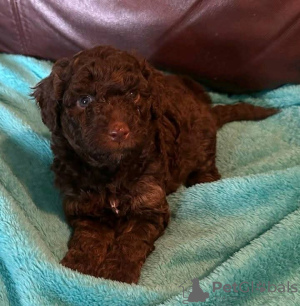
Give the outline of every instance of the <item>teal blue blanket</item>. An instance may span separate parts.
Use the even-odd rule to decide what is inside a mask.
[[[232,96],[210,92],[214,103],[233,103],[241,99],[257,105],[280,107],[282,112],[261,122],[234,122],[223,127],[218,134],[217,163],[223,179],[214,183],[197,185],[187,189],[183,188],[168,197],[172,213],[170,224],[164,236],[156,242],[156,249],[147,260],[138,285],[131,285],[86,276],[61,266],[59,262],[67,250],[67,243],[70,233],[63,216],[60,196],[53,186],[53,176],[49,169],[52,157],[49,145],[49,133],[41,121],[39,113],[34,101],[30,99],[30,87],[49,74],[51,63],[26,57],[0,54],[0,305],[180,305],[187,302],[193,284],[193,292],[200,288],[209,295],[205,303],[199,300],[198,305],[300,305],[300,124],[300,86],[289,85],[275,90],[242,96]]]

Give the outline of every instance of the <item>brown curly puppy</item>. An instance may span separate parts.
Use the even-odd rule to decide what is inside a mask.
[[[254,120],[266,118],[278,111],[241,103],[230,106],[221,106],[211,107],[209,98],[200,85],[186,77],[165,75],[151,67],[147,62],[125,52],[109,47],[97,47],[80,53],[69,59],[64,58],[56,62],[50,75],[38,84],[33,95],[40,107],[43,121],[52,133],[52,149],[55,157],[52,168],[56,175],[55,184],[62,191],[64,198],[64,208],[67,219],[73,230],[68,252],[62,261],[63,265],[86,274],[131,283],[137,283],[142,266],[147,256],[154,248],[154,241],[163,234],[169,219],[169,210],[165,195],[174,191],[182,184],[189,186],[194,184],[214,181],[220,178],[215,162],[217,129],[227,122],[235,120]]]

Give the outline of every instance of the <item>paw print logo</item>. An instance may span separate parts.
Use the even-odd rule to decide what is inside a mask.
[[[209,293],[202,290],[199,285],[199,279],[196,278],[191,281],[193,282],[192,289],[191,293],[190,293],[188,298],[188,302],[205,302],[208,297],[209,297]]]

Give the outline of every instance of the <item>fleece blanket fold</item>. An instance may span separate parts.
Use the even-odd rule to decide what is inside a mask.
[[[60,195],[53,185],[53,176],[50,170],[52,155],[50,149],[50,134],[42,123],[37,106],[30,96],[32,86],[49,74],[52,63],[23,56],[0,54],[0,305],[179,305],[191,303],[201,305],[300,305],[300,211],[299,207],[300,187],[300,85],[288,85],[275,90],[240,96],[209,92],[214,103],[229,104],[241,100],[258,105],[282,108],[280,113],[261,122],[236,122],[225,125],[218,133],[217,164],[222,176],[220,181],[208,184],[201,184],[188,188],[182,188],[167,198],[171,208],[171,222],[164,236],[157,241],[155,250],[146,261],[138,285],[131,285],[87,276],[61,266],[59,262],[66,252],[70,230],[64,219]]]

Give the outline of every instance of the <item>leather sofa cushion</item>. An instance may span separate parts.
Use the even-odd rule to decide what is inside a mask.
[[[102,44],[109,44],[125,50],[135,50],[159,67],[196,76],[203,82],[215,88],[233,92],[241,92],[272,88],[288,83],[299,83],[300,76],[300,0],[225,0],[175,0],[171,1],[137,0],[120,1],[116,0],[68,0],[64,1],[44,0],[2,0],[0,4],[0,51],[4,52],[25,54],[54,60],[61,57],[71,55],[83,49]]]

